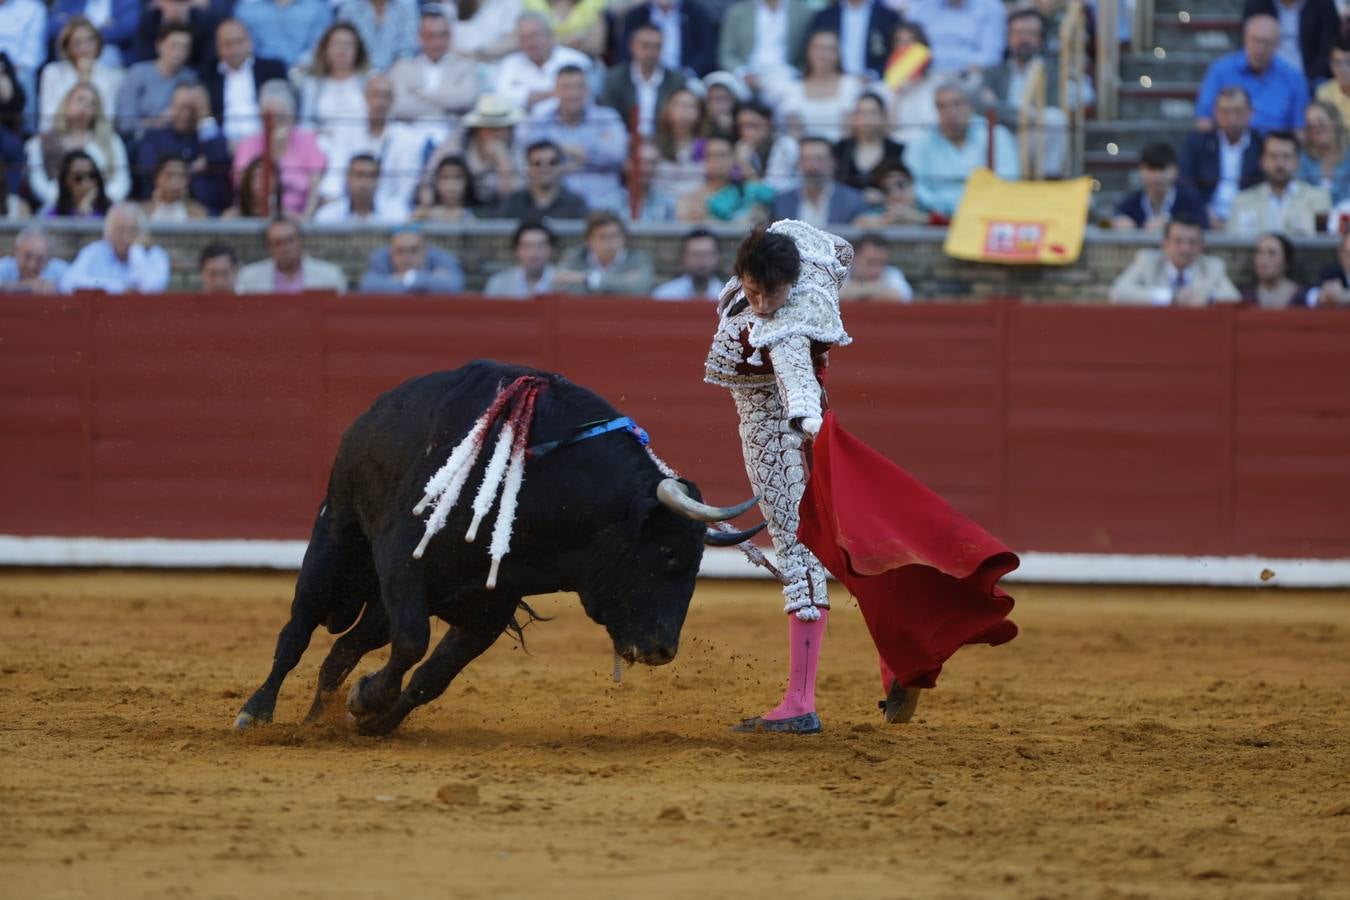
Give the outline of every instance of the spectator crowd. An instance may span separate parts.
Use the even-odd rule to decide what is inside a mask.
[[[1004,178],[1065,175],[1065,103],[1091,104],[1093,87],[1085,75],[1067,83],[1079,96],[1062,98],[1057,28],[1065,0],[489,0],[444,4],[411,0],[52,0],[0,0],[0,216],[31,222],[0,267],[0,280],[20,289],[157,290],[168,282],[169,259],[148,237],[153,224],[217,217],[266,219],[267,259],[242,265],[230,247],[213,243],[196,262],[203,282],[256,292],[348,287],[340,269],[303,251],[306,224],[380,226],[390,230],[389,244],[372,255],[358,289],[384,292],[461,290],[465,276],[456,258],[425,243],[420,224],[511,220],[516,265],[493,275],[487,294],[523,297],[546,291],[647,294],[664,299],[714,296],[722,273],[710,225],[794,217],[822,226],[944,225],[958,207],[970,172],[988,165]],[[1350,56],[1332,0],[1248,0],[1242,50],[1213,61],[1197,100],[1197,131],[1181,150],[1160,143],[1141,154],[1141,190],[1123,202],[1112,224],[1176,236],[1190,224],[1241,233],[1308,234],[1350,209],[1350,159],[1344,113],[1350,106]],[[904,301],[914,294],[880,238],[861,240],[852,297]],[[659,285],[650,258],[626,245],[632,223],[682,223],[681,275]],[[43,220],[103,219],[105,235],[66,266],[51,258]],[[585,221],[583,242],[563,249],[550,222]],[[1038,138],[1019,147],[1014,131],[1035,128]]]

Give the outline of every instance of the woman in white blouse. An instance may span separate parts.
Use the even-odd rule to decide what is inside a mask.
[[[344,145],[344,135],[350,135],[354,141],[367,133],[367,108],[364,91],[369,69],[367,52],[358,33],[351,24],[340,22],[329,27],[318,42],[309,75],[305,77],[301,87],[300,122],[317,133],[320,145],[331,158],[334,150]]]
[[[803,79],[786,87],[776,110],[780,126],[796,139],[806,136],[820,136],[834,143],[843,135],[846,121],[863,89],[863,83],[858,76],[844,73],[841,67],[839,37],[833,31],[818,31],[811,35],[806,43]]]
[[[39,90],[39,131],[51,128],[52,121],[62,100],[77,83],[88,83],[95,87],[104,110],[112,110],[123,79],[123,69],[99,62],[103,49],[103,39],[97,28],[84,16],[74,16],[63,26],[56,43],[58,59],[42,69]]]
[[[54,203],[59,192],[58,174],[61,162],[67,153],[74,150],[84,151],[94,160],[104,177],[107,197],[115,203],[125,199],[130,189],[130,175],[126,150],[121,138],[114,133],[94,86],[80,82],[69,90],[52,119],[51,127],[29,139],[25,146],[29,183],[34,194],[46,208]]]

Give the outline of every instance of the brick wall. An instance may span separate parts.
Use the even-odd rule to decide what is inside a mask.
[[[1069,267],[984,265],[950,259],[942,253],[943,230],[905,227],[884,232],[892,241],[892,262],[901,267],[921,298],[974,299],[990,296],[1018,296],[1032,301],[1091,302],[1103,299],[1111,282],[1140,248],[1157,246],[1157,238],[1090,230],[1080,261]],[[169,250],[175,266],[174,287],[189,289],[197,287],[196,259],[201,246],[218,239],[233,245],[245,263],[264,257],[261,221],[215,220],[209,222],[156,226],[155,241]],[[483,222],[467,230],[449,226],[427,226],[428,242],[455,253],[464,265],[470,289],[479,289],[493,272],[512,263],[510,244],[513,222]],[[385,240],[385,231],[313,227],[307,231],[306,248],[309,254],[341,264],[353,285],[362,275],[368,254]],[[633,230],[631,245],[651,253],[661,277],[677,274],[681,226],[646,226]],[[1240,288],[1250,277],[1250,239],[1214,235],[1208,240],[1209,252],[1225,260],[1231,277]],[[1300,242],[1296,275],[1310,284],[1323,267],[1334,260],[1335,239],[1320,237]],[[46,223],[53,235],[60,255],[70,259],[81,245],[100,236],[98,223],[53,221]],[[0,256],[12,252],[13,237],[23,223],[0,222]],[[725,265],[729,263],[744,230],[721,229]],[[563,247],[581,242],[580,222],[557,225]],[[845,237],[856,237],[858,231],[842,230]]]

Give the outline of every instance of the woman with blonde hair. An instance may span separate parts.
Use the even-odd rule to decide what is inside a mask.
[[[57,59],[42,69],[39,90],[39,130],[49,128],[62,100],[77,83],[88,83],[94,87],[105,110],[112,110],[124,76],[122,69],[99,62],[104,46],[102,35],[85,16],[74,16],[62,28],[56,42]]]
[[[1319,100],[1309,103],[1305,111],[1306,138],[1297,177],[1313,185],[1324,187],[1331,192],[1333,203],[1338,203],[1350,197],[1350,157],[1346,126],[1334,105]]]
[[[130,190],[130,174],[127,154],[123,142],[114,132],[95,88],[89,83],[78,83],[69,90],[59,105],[49,129],[30,138],[25,145],[30,188],[45,207],[56,201],[60,186],[58,176],[62,161],[68,152],[80,150],[93,159],[105,180],[108,197],[114,202],[124,199]]]
[[[301,124],[314,130],[327,153],[331,156],[336,148],[344,144],[344,134],[358,139],[366,133],[368,109],[365,94],[365,85],[369,72],[369,59],[362,39],[354,26],[345,22],[338,22],[327,28],[316,46],[310,71],[301,84],[299,109]]]

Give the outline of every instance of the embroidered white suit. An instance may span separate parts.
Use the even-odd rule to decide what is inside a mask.
[[[807,621],[819,618],[818,608],[829,608],[825,570],[811,552],[797,541],[798,509],[808,477],[801,442],[803,420],[821,418],[823,394],[816,367],[823,368],[829,346],[851,343],[840,318],[838,295],[853,259],[853,247],[841,238],[794,219],[775,222],[768,231],[787,235],[796,243],[802,262],[801,273],[782,308],[766,319],[758,317],[747,305],[738,277],[729,280],[719,298],[720,318],[705,365],[705,382],[729,388],[737,408],[747,475],[758,496],[775,551],[783,583],[786,610]]]

